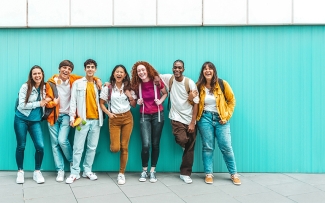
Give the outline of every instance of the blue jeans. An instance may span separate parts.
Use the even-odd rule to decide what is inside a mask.
[[[25,149],[26,143],[27,131],[28,131],[33,141],[36,150],[35,155],[35,170],[40,170],[43,158],[44,152],[43,133],[42,135],[41,122],[39,121],[27,121],[15,116],[14,121],[14,128],[16,136],[17,143],[16,154],[16,161],[18,169],[19,170],[23,170],[24,151]]]
[[[201,118],[197,124],[202,140],[202,151],[204,170],[207,175],[213,173],[213,155],[215,147],[215,138],[216,138],[218,146],[223,155],[223,158],[230,174],[236,174],[237,172],[234,154],[232,149],[231,142],[230,123],[228,122],[223,125],[219,123],[220,119],[219,114],[212,112],[204,111]]]
[[[87,119],[86,124],[81,126],[81,131],[75,130],[74,144],[73,147],[73,165],[71,169],[71,174],[78,175],[79,175],[80,171],[80,163],[84,148],[84,145],[87,138],[87,145],[86,152],[83,163],[83,168],[85,173],[93,171],[92,170],[92,166],[96,152],[96,150],[99,138],[100,131],[99,120],[95,120]]]
[[[49,122],[48,125],[49,130],[52,149],[55,166],[57,171],[61,170],[64,171],[64,160],[63,153],[70,164],[73,160],[72,159],[72,148],[68,139],[68,137],[70,130],[70,119],[69,115],[65,114],[60,114],[58,118],[58,119],[52,127]]]
[[[158,161],[159,153],[160,149],[159,148],[161,135],[164,123],[164,119],[163,112],[162,110],[160,113],[160,122],[158,122],[158,113],[150,114],[144,114],[144,118],[140,120],[140,130],[142,141],[142,148],[141,155],[142,163],[142,167],[148,167],[149,156],[150,144],[152,149],[151,156],[151,165],[152,167],[156,167]]]

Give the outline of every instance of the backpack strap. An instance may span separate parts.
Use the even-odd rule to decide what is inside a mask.
[[[224,84],[222,79],[218,78],[218,83],[224,95],[225,95],[225,91],[224,93],[225,89]]]

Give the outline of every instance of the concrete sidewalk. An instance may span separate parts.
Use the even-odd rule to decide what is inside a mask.
[[[56,172],[42,172],[46,182],[43,184],[37,184],[32,179],[32,172],[25,172],[25,184],[16,184],[16,171],[0,171],[0,203],[16,202],[37,203],[71,203],[75,202],[82,203],[91,203],[112,202],[116,203],[133,202],[149,202],[153,203],[166,202],[172,203],[183,202],[217,202],[236,203],[240,202],[259,203],[263,203],[270,202],[274,203],[305,202],[303,203],[325,202],[325,174],[306,174],[262,173],[241,173],[242,186],[237,186],[233,185],[227,173],[214,173],[214,184],[208,185],[204,183],[204,173],[196,173],[192,174],[193,184],[185,184],[179,177],[179,173],[157,173],[158,182],[154,183],[138,181],[140,173],[126,173],[126,184],[121,186],[116,184],[117,173],[97,173],[99,179],[94,181],[84,178],[79,179],[70,185],[63,183],[55,182]]]

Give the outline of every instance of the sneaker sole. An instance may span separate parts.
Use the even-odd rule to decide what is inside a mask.
[[[16,181],[17,184],[23,184],[25,182],[23,181]]]
[[[182,179],[186,184],[190,184],[194,181],[187,182],[184,180],[182,176],[180,176],[181,181]]]
[[[139,182],[146,182],[146,179],[139,179]]]

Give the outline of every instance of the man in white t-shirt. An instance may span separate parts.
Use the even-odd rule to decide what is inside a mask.
[[[184,68],[184,62],[181,60],[176,60],[173,64],[172,70],[174,75],[173,81],[170,90],[170,100],[171,106],[169,114],[169,118],[171,119],[172,131],[175,137],[175,141],[184,149],[181,166],[180,167],[180,178],[186,183],[192,183],[192,179],[190,177],[192,170],[193,163],[194,159],[194,150],[196,135],[196,118],[198,110],[199,97],[195,96],[193,100],[194,104],[193,105],[188,101],[189,93],[186,89],[185,84],[185,76],[183,76]],[[167,87],[172,76],[171,74],[164,74],[160,76]],[[196,85],[192,80],[188,78],[189,91],[197,91]]]

